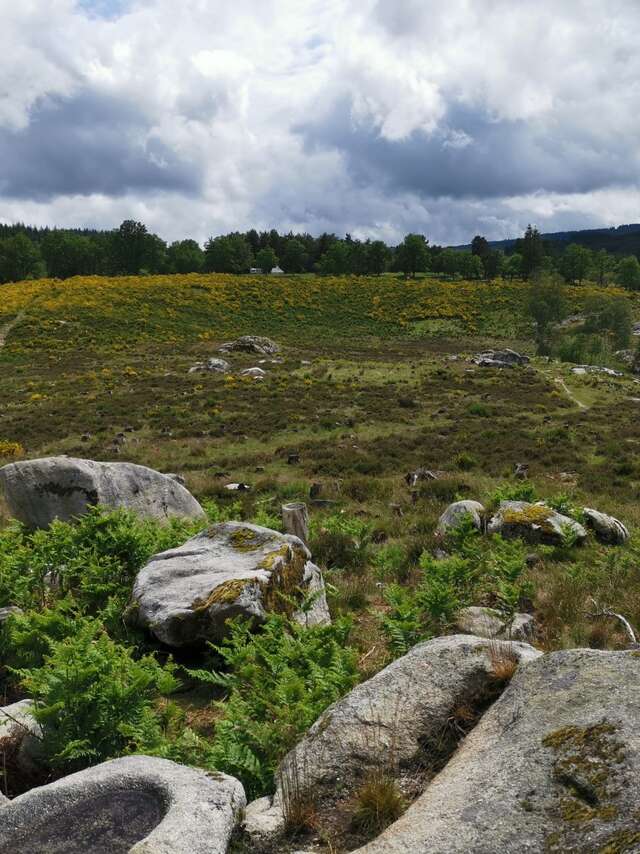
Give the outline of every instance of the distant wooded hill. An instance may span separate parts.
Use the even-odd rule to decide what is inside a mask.
[[[618,255],[628,255],[633,254],[640,255],[640,223],[620,225],[616,227],[546,233],[541,234],[542,239],[547,243],[559,243],[558,249],[562,249],[564,245],[574,243],[593,250],[603,250]],[[514,251],[517,238],[498,241],[489,241],[489,245],[493,248],[504,250],[507,254]],[[470,249],[470,244],[453,248],[460,249]]]

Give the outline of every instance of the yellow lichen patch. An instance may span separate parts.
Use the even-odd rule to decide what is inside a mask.
[[[278,559],[285,559],[289,556],[290,546],[285,542],[280,548],[266,555],[259,564],[259,568],[271,571],[274,567]]]
[[[235,529],[230,535],[229,541],[233,548],[239,551],[253,551],[263,546],[267,542],[269,538],[247,527]]]
[[[192,603],[191,608],[194,611],[205,611],[215,604],[230,604],[237,600],[250,582],[252,579],[231,579],[217,586],[206,598],[198,598]]]
[[[551,510],[543,505],[533,505],[522,509],[507,509],[502,515],[504,523],[508,525],[538,525],[543,526],[548,521],[551,514]]]

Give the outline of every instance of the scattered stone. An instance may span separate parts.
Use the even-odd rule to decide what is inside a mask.
[[[589,508],[584,508],[583,512],[586,526],[592,529],[599,540],[608,544],[619,545],[623,544],[628,540],[630,535],[628,530],[624,524],[616,518],[593,509]]]
[[[275,342],[270,339],[265,337],[247,335],[249,336],[243,336],[233,341],[223,344],[219,349],[220,352],[232,352],[237,351],[255,353],[263,355],[274,355],[280,351],[280,347]]]
[[[315,805],[321,806],[345,799],[368,774],[381,767],[391,773],[423,768],[430,762],[441,762],[443,751],[454,752],[457,741],[449,729],[452,710],[463,703],[472,713],[501,691],[495,676],[496,662],[527,663],[541,655],[528,644],[509,643],[464,635],[436,638],[418,645],[327,709],[282,762],[276,776],[277,788],[270,809],[265,801],[248,807],[245,827],[255,843],[266,833],[273,835],[283,823],[282,812],[283,792],[290,781],[300,791],[312,793]],[[407,851],[440,850],[407,847]]]
[[[590,373],[599,373],[614,377],[622,377],[624,376],[623,372],[602,366],[584,365],[578,365],[571,368],[571,373],[578,375],[582,375]]]
[[[7,621],[11,616],[23,614],[23,610],[17,606],[8,606],[0,608],[0,625]]]
[[[570,315],[557,324],[559,328],[564,328],[581,323],[585,322],[585,316],[581,314],[574,314]]]
[[[258,367],[254,367],[243,370],[240,375],[243,376],[250,377],[257,380],[262,380],[266,376],[266,372],[262,369]]]
[[[528,478],[529,470],[529,465],[524,463],[516,463],[514,467],[514,475],[516,479],[521,480],[525,480]]]
[[[472,606],[461,609],[456,616],[456,629],[463,633],[488,638],[496,638],[506,640],[512,640],[531,641],[535,634],[535,621],[533,615],[521,613],[514,614],[513,620],[505,619],[505,615],[496,609],[486,607]]]
[[[83,433],[80,438],[81,442],[85,443],[89,442],[93,438],[91,434],[87,433]]]
[[[488,523],[487,530],[488,534],[501,534],[505,539],[520,538],[530,543],[556,545],[562,544],[566,532],[570,531],[576,539],[576,543],[583,543],[588,534],[583,526],[570,517],[563,515],[541,503],[533,504],[522,501],[502,501],[498,510]]]
[[[529,357],[507,348],[502,350],[489,350],[475,355],[471,361],[475,364],[481,367],[497,367],[501,368],[506,367],[522,366],[528,364],[530,360]]]
[[[640,683],[637,653],[575,649],[548,654],[518,670],[509,686],[462,743],[456,754],[400,819],[369,844],[357,850],[359,854],[403,854],[410,852],[437,852],[443,854],[506,852],[544,852],[555,854],[570,852],[638,852],[640,841],[635,817],[640,806],[640,748],[637,722],[640,705]]]
[[[126,854],[225,854],[233,831],[246,803],[243,787],[235,778],[219,773],[210,773],[180,765],[168,760],[143,756],[131,756],[113,760],[71,775],[17,797],[2,809],[0,828],[0,852],[63,854]]]
[[[304,625],[330,623],[321,571],[311,562],[308,550],[299,538],[247,523],[227,522],[210,527],[181,546],[153,556],[136,577],[128,617],[131,622],[150,630],[158,640],[170,646],[180,647],[225,637],[227,619],[238,616],[261,621],[269,611],[289,609],[286,597],[295,596],[300,591],[319,594],[309,612],[295,615]]]
[[[299,464],[301,460],[300,456],[301,455],[297,453],[293,453],[288,455],[287,461],[288,465],[294,465]]]
[[[249,491],[252,487],[248,484],[240,482],[241,483],[231,483],[226,485],[225,488],[229,491]]]
[[[635,359],[635,351],[630,349],[625,349],[614,352],[615,357],[629,366],[633,366]]]
[[[637,322],[633,324],[632,335],[636,336],[640,336],[640,322]]]
[[[46,762],[42,745],[42,729],[33,716],[33,702],[29,699],[25,699],[4,707],[0,708],[0,753],[10,749],[13,756],[13,763],[22,776],[35,778],[45,766]]]
[[[309,497],[312,499],[317,499],[321,495],[323,487],[322,483],[318,482],[311,483],[309,490]]]
[[[406,474],[404,479],[409,487],[415,487],[420,481],[438,480],[439,476],[443,474],[442,472],[436,472],[425,467],[420,467],[415,470]]]
[[[450,504],[440,517],[436,530],[436,534],[439,538],[443,538],[452,530],[457,529],[461,525],[463,520],[470,517],[475,528],[481,532],[483,530],[484,518],[486,512],[484,506],[477,501],[469,500],[463,500]]]
[[[58,456],[12,463],[0,468],[0,485],[4,491],[11,514],[30,528],[45,528],[56,518],[66,521],[86,513],[89,507],[97,505],[110,508],[126,508],[145,518],[166,519],[170,517],[205,518],[204,511],[194,497],[180,484],[165,475],[146,467],[129,463],[108,463]]]
[[[231,365],[226,360],[218,358],[210,358],[203,362],[199,362],[197,363],[189,369],[189,373],[204,372],[228,373],[231,369]]]

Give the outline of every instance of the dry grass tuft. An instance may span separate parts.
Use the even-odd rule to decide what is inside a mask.
[[[369,837],[376,836],[400,817],[406,808],[406,803],[395,780],[383,770],[377,770],[370,773],[354,796],[354,807],[352,815],[352,825],[354,829],[365,834]]]

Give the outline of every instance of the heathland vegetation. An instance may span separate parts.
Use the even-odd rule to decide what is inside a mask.
[[[516,254],[502,258],[477,239],[472,251],[456,253],[474,268],[447,266],[452,250],[437,251],[416,235],[397,248],[331,239],[318,255],[298,237],[251,247],[239,270],[222,273],[197,272],[189,260],[175,275],[151,275],[154,265],[137,262],[134,276],[107,276],[87,243],[96,268],[68,278],[62,268],[0,288],[0,464],[57,454],[104,460],[126,460],[182,475],[212,524],[232,519],[280,530],[282,503],[302,500],[310,509],[309,549],[324,574],[333,624],[304,629],[278,608],[259,627],[236,621],[226,638],[196,650],[168,650],[125,618],[135,576],[153,554],[184,543],[203,523],[142,521],[129,512],[96,510],[75,522],[54,522],[47,530],[28,531],[0,505],[0,607],[20,608],[3,623],[1,677],[6,702],[32,697],[45,759],[30,776],[6,747],[1,788],[9,794],[112,757],[141,752],[235,775],[251,798],[274,792],[278,763],[329,705],[421,641],[457,631],[461,608],[494,607],[507,627],[522,613],[535,621],[535,644],[545,652],[576,647],[619,650],[629,645],[625,626],[608,613],[622,613],[633,627],[640,627],[640,587],[638,583],[640,458],[633,324],[640,316],[636,285],[619,281],[623,265],[569,248],[554,257],[531,229]],[[477,707],[451,709],[443,752],[410,778],[366,777],[331,818],[305,801],[289,802],[288,829],[292,838],[309,827],[329,850],[351,850],[395,819],[438,770],[515,670],[514,661],[496,660],[493,686]],[[552,510],[583,523],[585,505],[615,515],[632,531],[629,542],[613,548],[590,534],[581,546],[568,526],[556,540],[533,543],[480,534],[469,518],[444,538],[435,528],[448,503],[463,499],[479,499],[490,517],[504,500],[546,501],[517,523],[544,527]],[[234,351],[227,373],[197,369],[228,339],[245,334],[271,335],[282,349],[276,358]],[[530,356],[529,364],[513,368],[484,367],[474,354],[506,346]],[[248,275],[249,264],[278,261],[288,273],[298,252],[296,276]],[[46,258],[46,241],[108,239],[57,232],[25,239]],[[354,269],[357,253],[379,254],[379,269]],[[206,270],[220,248],[190,246]],[[260,379],[241,373],[252,366],[265,371]]]

